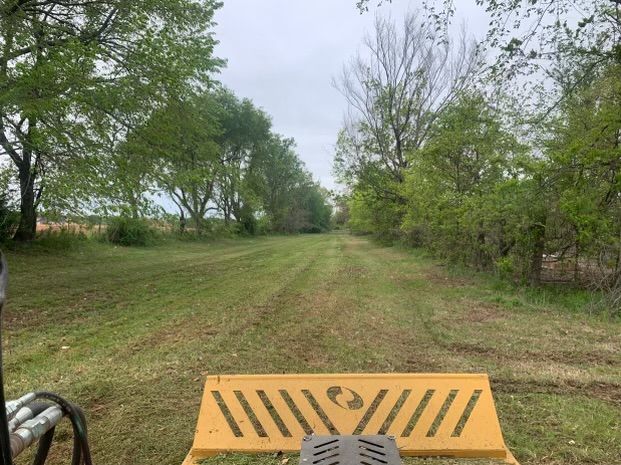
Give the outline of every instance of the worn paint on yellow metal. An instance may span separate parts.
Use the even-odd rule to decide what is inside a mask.
[[[191,465],[198,459],[226,452],[256,453],[281,451],[286,452],[299,451],[302,437],[311,434],[373,435],[382,434],[394,436],[402,456],[440,456],[500,459],[512,464],[517,462],[504,443],[487,375],[479,374],[341,374],[337,375],[248,375],[207,377],[193,447],[183,465]]]

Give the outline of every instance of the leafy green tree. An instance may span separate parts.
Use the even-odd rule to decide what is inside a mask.
[[[334,160],[334,171],[337,178],[341,183],[347,186],[352,194],[351,200],[356,205],[350,205],[350,228],[359,233],[369,233],[387,238],[393,237],[397,234],[403,214],[405,199],[402,195],[401,181],[396,179],[378,163],[375,154],[366,150],[359,133],[342,130],[339,135]]]
[[[398,231],[406,201],[401,192],[406,172],[422,147],[426,144],[435,121],[467,85],[479,62],[476,50],[464,36],[457,44],[441,40],[441,34],[432,22],[425,22],[416,15],[407,14],[400,28],[392,19],[377,18],[373,35],[366,38],[364,43],[366,51],[362,53],[345,68],[338,87],[347,99],[351,116],[339,136],[335,161],[335,173],[350,189],[359,193],[358,202],[364,201],[368,208],[378,208],[378,213],[370,216],[376,223],[372,231],[377,233]]]
[[[262,111],[256,108],[249,99],[241,100],[225,89],[216,93],[215,100],[219,108],[218,120],[222,131],[218,139],[220,150],[220,168],[218,172],[216,187],[215,203],[222,214],[227,225],[233,218],[242,229],[254,229],[253,220],[255,211],[258,207],[258,200],[252,189],[252,171],[265,152],[265,147],[271,136],[271,122],[268,116]]]
[[[330,195],[328,191],[324,189],[319,185],[314,183],[310,183],[300,190],[300,206],[307,214],[305,224],[299,228],[301,232],[314,233],[318,233],[326,231],[331,228],[331,220],[333,208],[329,201]]]
[[[333,195],[334,199],[334,211],[332,217],[333,224],[336,229],[342,229],[348,226],[350,215],[350,209],[348,199],[346,195],[338,194]]]
[[[509,171],[511,160],[519,155],[521,148],[513,136],[504,130],[498,118],[483,97],[475,92],[463,95],[440,116],[433,130],[428,143],[421,151],[419,156],[408,172],[408,179],[405,195],[408,199],[407,212],[403,227],[414,241],[426,245],[439,254],[448,258],[475,264],[479,269],[492,266],[494,258],[507,253],[507,242],[500,224],[494,224],[493,202],[488,202]]]
[[[125,216],[129,216],[134,219],[141,217],[155,214],[158,210],[154,200],[157,193],[154,174],[157,164],[157,157],[153,156],[153,152],[144,153],[143,147],[148,145],[142,138],[136,137],[140,131],[128,134],[128,138],[112,150],[109,156],[104,158],[98,171],[103,182],[108,187],[99,195],[103,209]]]
[[[198,235],[202,233],[207,212],[217,209],[213,203],[217,178],[220,168],[220,149],[217,139],[221,133],[217,112],[218,107],[211,93],[205,93],[198,96],[191,96],[170,101],[166,107],[155,113],[146,125],[137,131],[137,139],[146,142],[136,148],[141,157],[149,159],[153,169],[149,174],[158,188],[164,191],[177,206],[181,213],[187,212]]]
[[[314,181],[295,151],[295,142],[291,139],[286,139],[274,134],[268,144],[264,146],[264,154],[257,159],[253,167],[251,185],[261,205],[262,213],[268,218],[271,231],[281,233],[308,232],[317,232],[329,229],[332,210],[329,200],[329,194]]]
[[[5,169],[0,169],[0,243],[4,242],[12,237],[19,220],[19,216],[15,210],[15,206],[12,204],[9,187],[10,175],[10,171]]]
[[[554,233],[556,249],[562,253],[571,250],[576,266],[582,255],[596,259],[603,274],[620,283],[621,265],[621,146],[621,92],[620,65],[614,65],[605,70],[589,85],[572,94],[564,103],[560,115],[553,124],[551,136],[546,145],[546,152],[549,159],[551,184],[556,194],[556,221]]]
[[[54,196],[55,192],[46,192],[54,182],[48,182],[47,178],[84,165],[71,162],[76,158],[101,154],[105,139],[148,118],[150,110],[184,87],[205,82],[220,62],[212,57],[215,41],[211,33],[214,11],[221,4],[211,0],[91,0],[83,2],[58,0],[3,0],[0,6],[0,154],[10,159],[20,183],[21,219],[15,238],[21,240],[33,239],[35,232],[37,207],[45,195]]]
[[[264,210],[269,219],[272,229],[277,232],[293,232],[295,226],[289,215],[291,206],[292,192],[307,181],[307,174],[303,171],[302,164],[294,150],[295,142],[291,139],[285,139],[279,136],[273,136],[260,163],[256,168],[257,176],[255,183],[255,191],[259,195]]]
[[[392,235],[399,224],[402,237],[445,258],[513,275],[536,285],[542,281],[545,261],[549,279],[551,262],[561,263],[561,277],[605,292],[607,305],[617,311],[621,308],[621,186],[620,182],[621,106],[621,4],[618,0],[572,1],[519,0],[512,2],[485,0],[479,1],[493,19],[485,45],[494,51],[493,71],[498,79],[492,83],[500,88],[520,74],[526,87],[536,92],[522,93],[510,104],[506,98],[494,99],[494,106],[474,92],[462,92],[441,111],[435,111],[424,143],[417,145],[415,136],[406,134],[406,164],[402,169],[404,183],[391,175],[389,167],[378,164],[380,150],[365,137],[364,121],[340,134],[337,148],[336,173],[350,188],[350,226],[356,230]],[[426,4],[427,14],[433,16],[433,7],[443,6],[443,15],[434,19],[449,20],[457,4],[439,1]],[[404,202],[390,201],[386,192],[396,193]],[[544,104],[533,110],[531,103]],[[386,140],[387,130],[378,132]]]
[[[361,54],[346,67],[337,86],[346,98],[352,113],[352,119],[347,127],[350,137],[358,139],[359,145],[368,160],[372,160],[398,182],[403,182],[403,170],[408,167],[408,153],[416,150],[424,144],[435,119],[466,85],[478,63],[476,51],[463,36],[453,57],[453,44],[437,45],[437,33],[432,25],[421,21],[416,15],[408,14],[400,27],[390,19],[380,17],[376,19],[374,35],[367,37],[364,43],[367,53]]]
[[[136,217],[149,212],[153,196],[159,191],[164,192],[177,206],[181,217],[190,216],[193,228],[200,234],[203,230],[207,213],[223,218],[226,228],[234,222],[236,232],[254,234],[260,230],[259,222],[262,217],[267,218],[270,230],[278,232],[323,231],[330,228],[331,209],[328,193],[315,183],[295,152],[293,140],[284,139],[271,133],[270,118],[248,100],[241,100],[225,89],[217,88],[198,95],[190,94],[183,98],[171,99],[167,106],[153,114],[146,124],[130,132],[117,148],[114,156],[107,158],[104,167],[108,170],[103,177],[112,187],[107,192],[107,200],[126,214]]]

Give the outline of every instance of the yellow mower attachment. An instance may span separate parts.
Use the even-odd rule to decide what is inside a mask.
[[[504,443],[487,374],[343,374],[337,375],[262,375],[212,376],[207,378],[193,446],[183,465],[194,465],[201,459],[227,452],[258,453],[281,452],[299,452],[303,441],[318,436],[351,436],[378,435],[393,438],[401,456],[474,458],[497,459],[513,465],[518,463]]]

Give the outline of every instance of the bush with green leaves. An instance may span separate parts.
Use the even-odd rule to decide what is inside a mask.
[[[5,242],[10,239],[11,239],[16,229],[19,222],[19,213],[11,208],[8,204],[3,196],[0,196],[0,242]]]
[[[35,244],[40,250],[53,251],[58,251],[71,250],[75,248],[77,244],[87,241],[87,235],[82,231],[76,229],[72,229],[68,227],[63,227],[59,229],[48,229],[38,234]]]
[[[105,236],[108,241],[114,244],[125,246],[148,246],[154,244],[156,237],[156,231],[143,219],[120,216],[109,220],[107,227]]]

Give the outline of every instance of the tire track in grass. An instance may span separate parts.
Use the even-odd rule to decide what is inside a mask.
[[[25,274],[19,268],[12,273],[12,301],[7,310],[7,318],[13,330],[27,324],[39,325],[47,323],[36,318],[45,319],[45,314],[40,311],[30,312],[24,310],[32,306],[37,295],[46,295],[45,305],[49,307],[57,305],[67,309],[69,314],[73,305],[86,299],[106,298],[107,303],[128,302],[127,290],[143,283],[167,283],[195,275],[198,268],[210,271],[226,270],[230,261],[245,259],[249,263],[254,264],[259,256],[268,256],[279,244],[273,243],[257,248],[252,248],[234,253],[228,253],[217,256],[196,254],[189,258],[180,259],[170,251],[158,249],[149,250],[154,261],[146,263],[138,263],[127,269],[113,268],[110,264],[97,262],[97,266],[91,267],[91,263],[78,260],[66,265],[73,268],[73,272],[63,274],[61,269],[39,281],[40,287],[36,287],[37,279]],[[54,322],[59,319],[63,311],[54,313]]]
[[[268,321],[261,329],[271,355],[277,362],[276,368],[282,371],[300,372],[305,371],[392,371],[390,357],[385,356],[382,346],[393,345],[401,333],[395,333],[390,327],[378,328],[379,321],[373,312],[368,309],[364,298],[359,297],[360,291],[373,293],[375,284],[383,279],[383,271],[364,263],[369,254],[368,243],[359,239],[336,235],[331,238],[330,245],[309,271],[306,286],[293,296],[294,306],[283,300],[277,321]]]
[[[142,379],[131,391],[131,396],[137,396],[141,399],[149,399],[152,411],[149,415],[155,422],[157,418],[167,417],[170,423],[177,425],[173,433],[178,438],[174,441],[174,448],[187,442],[186,446],[178,449],[176,459],[180,460],[187,451],[192,435],[202,384],[186,371],[199,370],[215,372],[245,372],[254,371],[257,367],[257,359],[261,360],[261,344],[252,347],[258,355],[256,360],[243,354],[244,336],[263,326],[262,322],[275,320],[278,316],[261,312],[259,320],[257,314],[247,315],[242,311],[238,313],[231,325],[223,325],[220,331],[208,338],[195,337],[184,335],[184,341],[166,349],[166,344],[159,344],[150,350],[141,352],[140,364],[148,368],[153,378]],[[283,257],[280,277],[276,276],[274,286],[262,300],[260,306],[268,306],[271,312],[277,312],[290,290],[308,271],[310,264],[300,259],[309,255],[309,250],[318,253],[318,248],[313,244],[305,241],[303,247],[294,253],[283,252]],[[165,399],[169,398],[172,389],[182,389],[186,393],[180,395],[178,400],[185,399],[192,407],[181,411],[166,409]],[[165,441],[154,455],[161,461],[171,456],[171,442]],[[166,360],[169,360],[170,349],[174,349],[175,356],[183,362],[174,366],[174,372],[166,372]],[[161,391],[154,388],[154,383],[172,385]],[[197,360],[196,353],[202,353],[202,360]],[[232,357],[232,351],[238,351],[238,357]],[[246,310],[246,306],[240,305],[237,310]],[[141,436],[147,443],[150,438]],[[182,386],[175,384],[175,377]],[[153,405],[162,405],[154,410]],[[191,410],[191,419],[187,416]]]
[[[315,267],[322,259],[325,252],[322,242],[315,240],[311,241],[307,239],[297,252],[298,258],[292,257],[294,266],[289,267],[286,275],[268,297],[264,299],[257,305],[256,303],[240,309],[246,316],[235,325],[225,329],[224,333],[218,335],[217,339],[227,342],[228,349],[237,356],[234,364],[225,358],[213,369],[220,370],[234,369],[239,372],[248,373],[266,371],[270,372],[279,370],[281,365],[269,356],[275,356],[277,360],[281,354],[275,353],[273,343],[274,337],[278,338],[283,330],[281,326],[287,319],[287,314],[291,309],[300,307],[300,291],[313,276]],[[301,327],[304,321],[299,320]]]
[[[435,366],[433,361],[426,355],[428,338],[422,329],[420,322],[421,316],[407,310],[412,302],[418,312],[417,300],[420,296],[414,295],[400,287],[394,286],[392,275],[397,267],[403,267],[403,256],[371,243],[365,239],[347,236],[341,253],[342,258],[337,280],[331,288],[335,300],[339,302],[339,311],[336,315],[335,325],[340,331],[332,339],[333,350],[340,353],[341,357],[347,359],[348,365],[341,364],[348,371],[429,371]]]
[[[200,394],[200,382],[193,381],[198,369],[206,370],[219,365],[226,356],[221,349],[239,334],[243,335],[255,315],[248,314],[245,299],[258,300],[260,306],[276,308],[300,276],[306,273],[311,265],[305,262],[306,257],[319,253],[319,238],[300,238],[297,245],[274,247],[266,266],[254,263],[241,269],[242,260],[228,260],[228,268],[210,272],[221,283],[228,281],[235,293],[220,291],[215,298],[203,289],[185,292],[184,302],[189,305],[202,298],[200,305],[209,305],[208,311],[179,309],[159,321],[160,311],[150,313],[144,304],[138,311],[122,310],[133,325],[151,323],[150,327],[113,336],[113,331],[104,328],[99,335],[108,341],[109,346],[101,346],[93,353],[87,352],[80,357],[73,353],[55,354],[58,358],[52,363],[47,359],[38,376],[28,378],[28,383],[38,384],[42,379],[78,402],[97,409],[98,417],[90,426],[94,444],[100,443],[104,448],[96,450],[97,461],[105,463],[124,463],[123,457],[134,463],[146,463],[154,457],[161,458],[166,463],[173,463],[171,457],[181,458],[191,440]],[[135,422],[157,424],[159,418],[172,414],[166,403],[173,397],[191,407],[187,409],[173,409],[174,415],[166,429],[176,439],[172,445],[168,439],[152,442],[153,429],[135,429]],[[182,340],[162,340],[157,332],[171,325],[179,325],[174,330],[186,332]],[[207,338],[197,336],[195,331],[207,321],[216,325],[217,334]],[[115,430],[115,437],[128,439],[110,444],[106,435],[110,430]],[[136,450],[133,444],[152,444],[148,459],[143,448]],[[124,452],[110,456],[110,447]],[[91,327],[98,328],[92,319],[84,323]],[[134,408],[141,412],[140,418],[135,418]],[[126,349],[130,346],[137,348],[136,353]],[[203,361],[197,359],[197,353],[202,354]],[[72,376],[80,376],[77,384]],[[129,412],[123,405],[133,406]],[[104,399],[115,399],[113,404]],[[261,279],[252,279],[256,274]],[[260,277],[262,271],[268,274]],[[228,366],[236,366],[229,361]],[[74,371],[79,367],[79,375]]]
[[[237,292],[224,296],[231,301],[226,305],[239,305],[241,300],[248,297],[258,298],[264,290],[256,288],[249,276],[259,272],[262,266],[253,260],[241,271],[237,265],[240,259],[234,261],[230,259],[216,270],[211,267],[204,286],[180,290],[182,296],[173,298],[175,308],[171,311],[164,305],[159,305],[161,297],[157,295],[151,296],[138,295],[137,299],[142,300],[139,305],[133,306],[126,301],[122,307],[111,307],[109,311],[93,314],[76,322],[67,323],[61,319],[54,321],[54,325],[45,325],[44,337],[39,339],[39,345],[34,345],[27,339],[23,339],[19,336],[32,334],[29,328],[24,328],[19,333],[11,334],[11,351],[17,355],[9,358],[7,366],[8,371],[18,368],[21,372],[28,371],[28,366],[39,366],[41,374],[49,372],[46,361],[54,360],[53,369],[60,377],[60,372],[66,368],[62,362],[67,358],[67,354],[59,353],[58,349],[61,344],[71,344],[72,364],[77,365],[88,359],[95,366],[109,358],[108,354],[135,345],[131,342],[139,339],[141,334],[153,334],[174,319],[179,320],[197,313],[197,309],[193,308],[199,293],[211,294],[207,288],[212,285],[216,289],[218,284],[228,280],[237,283]],[[80,349],[80,341],[87,341],[87,337],[97,344]],[[223,307],[217,303],[208,314],[217,314],[217,307]],[[288,260],[295,259],[296,254],[289,254]],[[178,274],[172,280],[177,281]],[[96,362],[96,357],[102,360]],[[35,379],[36,373],[31,373]],[[236,317],[233,322],[240,320]]]

